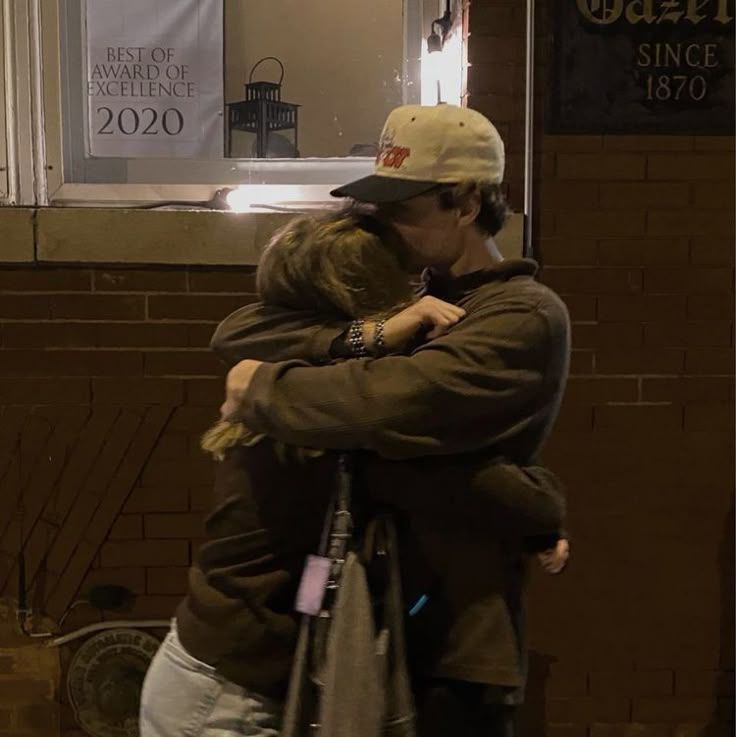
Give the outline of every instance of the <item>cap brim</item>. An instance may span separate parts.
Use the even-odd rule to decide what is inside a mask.
[[[438,186],[438,182],[408,180],[376,175],[370,175],[330,191],[331,196],[337,197],[350,198],[356,201],[377,204],[399,202],[427,192]]]

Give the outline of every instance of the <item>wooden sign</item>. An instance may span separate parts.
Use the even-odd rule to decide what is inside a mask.
[[[554,5],[554,24],[553,57],[547,84],[546,132],[565,134],[670,134],[729,135],[734,133],[734,0],[558,0]]]

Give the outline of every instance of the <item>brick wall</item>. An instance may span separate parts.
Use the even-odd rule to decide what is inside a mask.
[[[572,378],[559,424],[544,459],[568,484],[575,559],[568,573],[557,580],[534,573],[530,599],[531,681],[522,734],[526,737],[725,737],[733,701],[733,213],[733,139],[681,137],[548,137],[539,128],[537,141],[536,246],[544,265],[543,278],[564,296],[574,321]],[[26,539],[32,599],[57,617],[95,583],[121,583],[138,595],[128,617],[168,617],[185,588],[185,571],[202,532],[202,514],[209,504],[211,466],[197,448],[198,435],[216,415],[221,398],[222,372],[206,347],[215,322],[253,293],[252,273],[249,269],[4,267],[0,271],[0,492],[8,502],[0,510],[0,594],[14,595],[17,583],[14,563],[20,534]],[[523,9],[518,1],[476,0],[470,9],[469,103],[496,121],[509,146],[509,196],[518,209],[522,203],[523,125]],[[79,605],[69,615],[64,629],[119,615]],[[70,709],[61,709],[63,734],[77,734]],[[539,49],[546,47],[544,8],[540,8]]]
[[[734,138],[681,136],[548,136],[543,134],[543,105],[549,32],[546,3],[538,3],[537,46],[535,181],[536,255],[544,264],[542,278],[566,300],[573,320],[572,376],[558,426],[546,450],[545,460],[568,484],[574,557],[570,571],[559,580],[534,575],[530,600],[531,698],[524,714],[525,734],[561,737],[676,737],[732,734],[734,567],[733,376]],[[522,206],[523,178],[524,3],[499,0],[473,0],[470,19],[470,104],[496,121],[509,146],[509,196],[518,209]]]

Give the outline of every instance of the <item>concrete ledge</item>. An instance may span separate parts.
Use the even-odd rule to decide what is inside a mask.
[[[68,208],[0,208],[0,262],[99,263],[204,265],[254,265],[258,263],[261,250],[273,232],[295,216],[290,214],[215,212],[211,211]],[[497,239],[500,249],[506,258],[521,256],[523,236],[523,216],[515,214]],[[34,250],[34,212],[36,220]]]
[[[158,211],[122,209],[46,208],[37,212],[37,261],[42,262],[71,262],[202,265],[252,265],[258,262],[260,250],[274,231],[292,218],[293,214],[241,213],[175,210]]]
[[[33,224],[34,210],[29,208],[0,207],[0,262],[22,263],[35,261]]]

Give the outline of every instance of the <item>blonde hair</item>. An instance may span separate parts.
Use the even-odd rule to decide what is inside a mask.
[[[369,213],[352,209],[335,214],[300,217],[275,234],[265,249],[257,270],[256,288],[263,303],[296,309],[321,312],[327,316],[354,319],[391,313],[406,305],[413,297],[406,268],[407,256],[403,242],[395,230]]]
[[[386,316],[398,311],[411,301],[413,296],[406,267],[407,255],[403,242],[395,230],[369,213],[354,208],[335,214],[299,217],[276,233],[265,248],[257,269],[256,286],[261,301],[269,305],[322,313],[326,318],[351,319]],[[236,445],[251,446],[263,440],[264,436],[252,432],[243,423],[225,420],[217,423],[204,434],[200,446],[217,460],[223,460],[228,449]],[[274,448],[279,459],[303,461],[321,455],[322,451],[300,448],[291,448],[276,441]]]

